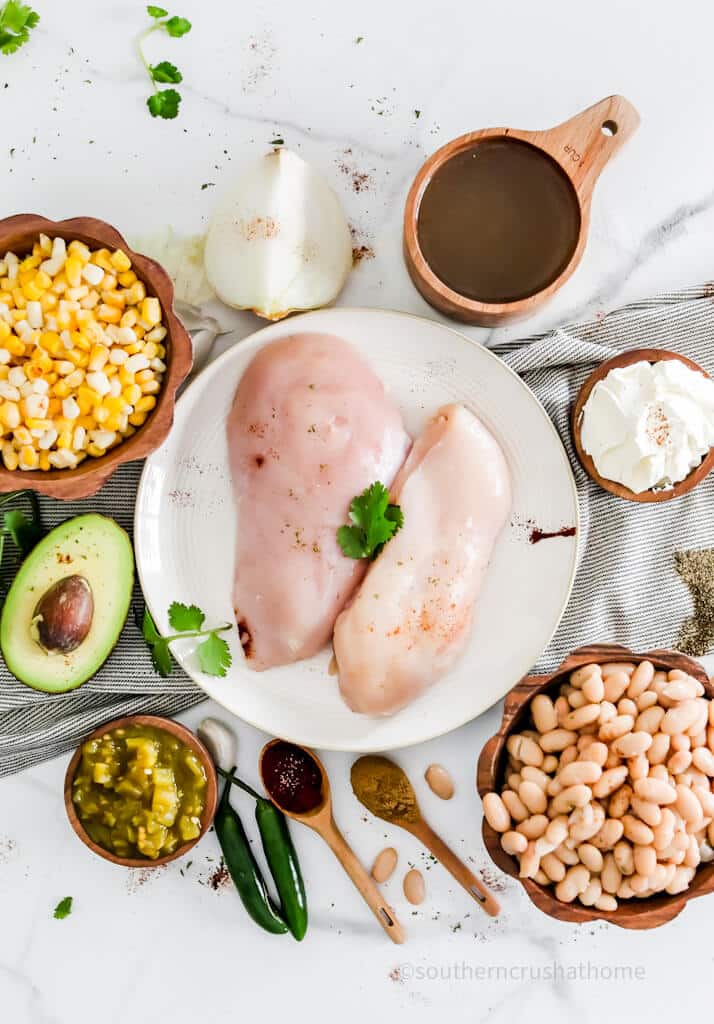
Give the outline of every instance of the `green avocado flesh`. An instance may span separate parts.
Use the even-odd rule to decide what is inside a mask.
[[[4,604],[0,621],[0,648],[8,669],[22,682],[35,689],[50,693],[60,693],[74,689],[92,677],[104,662],[117,642],[129,610],[133,586],[134,564],[132,545],[127,533],[112,519],[96,514],[87,514],[67,521],[50,532],[30,553],[22,564],[11,586]],[[65,653],[49,653],[36,641],[37,631],[33,626],[37,604],[49,588],[64,578],[76,575],[83,577],[91,586],[94,609],[88,633],[75,649]]]

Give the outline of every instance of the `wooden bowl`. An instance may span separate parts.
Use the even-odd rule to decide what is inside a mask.
[[[639,123],[639,114],[623,96],[610,96],[556,127],[543,131],[526,131],[508,128],[493,128],[467,133],[444,145],[425,162],[413,182],[406,201],[403,232],[405,262],[413,282],[427,302],[446,315],[467,323],[496,327],[527,317],[550,298],[569,278],[579,263],[586,245],[593,188],[601,171],[610,159],[632,135]],[[577,243],[566,265],[554,280],[535,294],[511,302],[495,303],[477,301],[455,291],[442,281],[431,268],[422,251],[417,231],[420,205],[425,192],[436,172],[455,155],[477,145],[481,140],[499,138],[520,140],[538,149],[554,162],[570,182],[580,210],[580,229]]]
[[[505,700],[502,722],[498,733],[487,741],[478,760],[477,773],[477,790],[482,799],[490,791],[500,792],[503,787],[506,762],[506,742],[511,733],[528,727],[530,700],[539,693],[556,689],[574,669],[592,662],[602,664],[615,661],[651,661],[657,669],[681,669],[701,682],[709,699],[714,698],[714,689],[702,665],[677,652],[668,650],[656,650],[644,653],[635,653],[623,646],[598,644],[579,648],[565,659],[559,668],[549,675],[525,677],[510,691]],[[582,923],[601,919],[624,928],[643,930],[657,927],[677,917],[689,900],[714,891],[714,862],[699,867],[687,892],[671,896],[666,894],[645,898],[620,901],[616,912],[605,912],[576,903],[564,903],[556,899],[551,888],[543,886],[532,880],[519,878],[517,860],[503,851],[498,833],[493,830],[484,817],[482,830],[485,844],[492,859],[500,869],[521,882],[532,902],[544,913],[561,921]]]
[[[122,463],[146,457],[163,442],[172,426],[176,393],[192,367],[192,345],[190,337],[173,310],[173,285],[169,276],[158,263],[131,250],[117,230],[101,220],[82,217],[55,222],[38,215],[21,214],[0,220],[0,254],[12,250],[19,254],[29,252],[41,232],[51,237],[59,236],[69,241],[76,239],[96,248],[122,249],[131,260],[133,270],[145,285],[149,295],[155,295],[161,304],[166,335],[167,367],[155,406],[144,425],[131,436],[99,458],[87,458],[75,469],[56,469],[48,471],[8,471],[0,461],[0,493],[13,491],[24,487],[62,500],[72,500],[89,496],[97,492]]]
[[[705,376],[710,377],[699,365],[681,354],[667,350],[642,348],[631,350],[604,362],[586,379],[579,392],[571,412],[571,428],[574,445],[580,461],[589,476],[601,487],[612,494],[630,501],[645,503],[656,503],[669,501],[688,493],[708,475],[714,466],[714,448],[705,456],[700,464],[691,471],[689,475],[668,490],[650,490],[639,493],[634,492],[619,482],[607,479],[599,474],[591,456],[583,449],[581,432],[584,407],[595,385],[607,376],[611,370],[626,367],[638,362],[645,361],[652,363],[665,360],[678,360],[691,369]]]
[[[151,715],[133,715],[119,718],[103,725],[86,736],[74,753],[67,767],[64,784],[64,800],[69,821],[74,831],[81,840],[93,853],[117,865],[134,868],[149,868],[164,865],[182,856],[195,846],[211,826],[217,806],[218,792],[217,774],[211,755],[196,735],[183,725],[169,718]],[[173,852],[152,860],[144,857],[130,858],[121,857],[102,847],[90,838],[77,814],[72,797],[73,782],[80,762],[82,745],[88,740],[100,737],[117,728],[130,725],[150,726],[165,731],[180,740],[196,754],[205,770],[207,783],[205,804],[201,817],[201,831],[198,837],[183,844]]]

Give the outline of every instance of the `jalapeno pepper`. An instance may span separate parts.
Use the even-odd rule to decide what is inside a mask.
[[[264,851],[280,900],[282,913],[294,938],[300,942],[306,933],[308,920],[305,890],[297,856],[290,835],[285,816],[268,800],[257,796],[255,815]]]
[[[255,922],[267,931],[276,934],[285,934],[288,930],[286,922],[272,904],[262,875],[253,855],[240,818],[230,804],[231,783],[235,780],[230,772],[214,820],[215,831],[222,850],[226,866],[233,880],[244,907]]]
[[[217,768],[219,774],[237,786],[253,797],[256,802],[255,814],[263,848],[280,900],[282,915],[296,940],[301,941],[306,933],[308,920],[306,894],[297,856],[290,835],[287,822],[281,811],[232,773]]]

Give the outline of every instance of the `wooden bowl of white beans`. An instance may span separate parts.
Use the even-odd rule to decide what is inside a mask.
[[[629,929],[651,929],[675,918],[691,898],[714,891],[714,689],[701,665],[678,652],[662,650],[638,654],[618,645],[592,645],[575,650],[551,675],[526,677],[507,695],[500,731],[485,744],[478,762],[477,787],[484,805],[483,837],[491,857],[503,871],[519,880],[538,909],[557,919],[578,922],[602,919]]]

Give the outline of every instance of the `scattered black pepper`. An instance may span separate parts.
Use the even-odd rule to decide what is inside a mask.
[[[676,643],[677,649],[690,656],[704,656],[714,644],[714,548],[698,550],[678,551],[674,553],[675,569],[690,591],[693,603],[693,615],[683,622]]]

